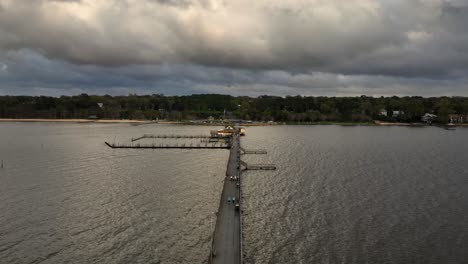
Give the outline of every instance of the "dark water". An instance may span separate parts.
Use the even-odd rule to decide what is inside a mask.
[[[266,157],[247,157],[251,162],[268,160],[278,164],[279,170],[273,173],[251,172],[244,174],[244,186],[246,213],[244,221],[245,240],[248,263],[462,263],[468,263],[468,128],[451,131],[435,128],[315,126],[311,127],[274,127],[249,129],[249,134],[243,142],[247,146],[267,146],[271,153]]]
[[[122,142],[144,133],[167,133],[172,132],[199,134],[206,133],[207,127],[146,126],[69,124],[24,124],[0,123],[0,159],[5,159],[5,167],[0,173],[0,263],[204,263],[209,255],[212,213],[217,207],[229,152],[221,150],[204,151],[170,150],[111,150],[102,143],[106,140]]]
[[[266,148],[270,154],[244,157],[248,162],[277,163],[279,170],[272,172],[248,172],[244,174],[244,234],[247,263],[467,263],[468,225],[468,128],[449,131],[436,128],[315,126],[311,127],[293,127],[250,127],[241,142],[247,148]],[[228,155],[226,150],[113,150],[103,146],[103,140],[121,142],[144,133],[206,134],[212,127],[176,126],[135,126],[124,124],[34,124],[0,123],[0,159],[4,160],[5,168],[0,170],[0,263],[205,263],[209,251],[213,212],[217,207]]]

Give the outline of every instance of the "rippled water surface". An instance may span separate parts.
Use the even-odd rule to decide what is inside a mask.
[[[217,207],[229,152],[222,150],[113,150],[104,146],[104,141],[127,142],[131,137],[146,133],[166,133],[207,134],[208,127],[162,126],[133,126],[126,124],[28,124],[0,123],[0,159],[4,159],[5,167],[0,173],[0,263],[204,263],[209,255],[212,215]]]
[[[278,171],[250,171],[243,174],[244,210],[244,245],[247,263],[466,263],[468,238],[468,129],[444,130],[436,128],[307,126],[248,127],[247,136],[241,139],[245,148],[265,148],[269,155],[249,155],[242,158],[250,163],[277,163]],[[123,142],[145,133],[207,134],[214,127],[190,126],[103,124],[0,123],[0,159],[4,159],[4,168],[0,170],[0,263],[204,263],[208,257],[214,212],[217,208],[228,156],[227,150],[113,150],[104,146],[103,141]]]
[[[422,263],[468,263],[468,129],[444,130],[439,128],[311,126],[307,127],[291,127],[280,126],[251,128],[243,141],[245,146],[267,147],[269,155],[265,157],[257,156],[245,157],[250,162],[276,162],[280,170],[273,172],[248,172],[244,174],[245,211],[244,226],[246,250],[248,263]]]

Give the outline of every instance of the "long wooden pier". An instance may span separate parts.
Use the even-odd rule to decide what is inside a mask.
[[[242,241],[241,216],[242,212],[241,207],[241,199],[240,192],[241,186],[240,182],[241,178],[240,163],[240,145],[239,134],[235,133],[232,138],[232,144],[229,159],[218,211],[217,214],[217,220],[213,236],[213,240],[210,258],[210,264],[236,264],[243,263]],[[232,180],[231,177],[239,177]],[[235,207],[238,203],[238,208]]]
[[[136,138],[132,138],[131,141],[134,142],[143,139],[230,139],[230,136],[223,136],[203,135],[177,135],[173,134],[165,135],[159,135],[143,134],[145,135]]]
[[[230,153],[218,211],[216,223],[212,238],[212,242],[209,259],[209,264],[243,264],[242,205],[242,171],[249,170],[275,170],[276,166],[272,164],[249,164],[241,160],[241,155],[248,154],[266,154],[267,150],[246,150],[240,146],[240,129],[236,127],[235,132],[232,136],[217,136],[212,133],[211,136],[203,135],[198,136],[194,135],[152,135],[146,134],[137,138],[132,138],[131,143],[122,144],[105,142],[108,147],[116,149],[230,149]],[[146,144],[132,143],[144,138],[163,139],[201,139],[202,143],[192,144],[175,143],[169,144]]]
[[[111,148],[118,149],[230,149],[230,144],[228,143],[206,144],[120,144],[113,144],[106,142],[105,143],[106,145]]]

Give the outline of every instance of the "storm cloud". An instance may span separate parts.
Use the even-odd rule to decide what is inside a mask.
[[[208,92],[254,95],[262,94],[347,95],[367,94],[372,95],[412,94],[429,95],[467,95],[468,43],[468,2],[463,0],[348,0],[256,0],[112,0],[0,0],[0,93],[38,93],[67,94],[83,91],[94,93],[123,93],[127,92],[181,94]]]

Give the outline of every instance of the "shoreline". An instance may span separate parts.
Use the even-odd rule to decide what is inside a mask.
[[[19,119],[11,118],[0,118],[0,123],[12,122],[37,123],[48,123],[46,122],[55,123],[91,123],[106,124],[119,123],[138,124],[142,125],[147,124],[167,124],[190,125],[215,126],[224,126],[229,124],[228,122],[224,123],[200,123],[194,122],[190,120],[184,121],[169,121],[165,120],[157,121],[144,120],[114,119],[98,119],[94,120],[90,119],[63,119],[29,118],[17,118]],[[274,124],[260,123],[246,123],[242,126],[264,126],[281,125],[278,123]]]
[[[62,123],[104,123],[102,124],[110,123],[123,123],[138,124],[157,123],[159,122],[157,122],[144,120],[123,120],[101,119],[96,120],[82,119],[42,119],[44,118],[36,119],[28,119],[20,118],[22,119],[2,118],[4,119],[0,119],[0,123],[3,122],[41,122]],[[163,123],[164,122],[160,122],[158,123]]]
[[[121,120],[115,119],[99,119],[95,120],[83,119],[49,119],[41,118],[37,119],[31,118],[22,118],[18,119],[10,118],[0,118],[0,123],[7,122],[15,122],[48,123],[46,122],[55,123],[72,123],[115,124],[119,123],[126,124],[144,125],[145,124],[163,124],[186,125],[220,126],[229,125],[226,123],[198,123],[191,121],[160,121],[138,120],[133,120],[125,119]],[[267,126],[290,125],[302,125],[306,126],[325,125],[354,126],[399,126],[418,127],[431,126],[423,123],[412,123],[390,122],[383,122],[379,121],[369,122],[337,122],[327,121],[325,122],[289,122],[267,123],[241,123],[242,126]],[[468,124],[454,124],[453,127],[468,127]],[[443,124],[433,124],[432,126],[447,126]]]

